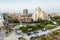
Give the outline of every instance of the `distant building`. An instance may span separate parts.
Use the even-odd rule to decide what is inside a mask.
[[[50,15],[51,17],[60,16],[60,13],[54,12],[56,13],[51,13]]]
[[[36,8],[35,12],[32,16],[32,18],[34,21],[40,19],[44,20],[47,19],[48,15],[44,13],[46,12],[42,11],[39,7],[37,8]]]
[[[21,22],[31,22],[32,18],[31,19],[31,15],[27,15],[27,16],[22,15],[20,19]]]
[[[18,19],[16,20],[20,21],[21,15],[20,14],[16,14],[12,13],[14,14],[9,14],[8,16],[14,19]]]
[[[31,22],[31,18],[32,20],[31,16],[33,15],[28,14],[28,9],[24,9],[23,11],[23,15],[21,15],[20,21],[25,22]]]
[[[25,11],[28,11],[26,10],[23,11],[26,13],[22,14],[24,15],[16,14],[9,14],[8,16],[14,19],[17,19],[18,21],[25,22],[31,22],[31,18],[32,20],[31,16],[33,15],[29,14],[27,13],[29,12],[25,12]]]
[[[24,9],[23,11],[23,15],[28,15],[28,9]]]
[[[37,19],[37,14],[34,13],[32,16],[33,21],[36,21]]]
[[[35,13],[31,15],[28,13],[28,9],[24,9],[23,12],[23,14],[22,15],[18,14],[10,14],[9,16],[15,19],[19,19],[17,20],[23,22],[28,22],[40,20],[40,19],[44,20],[49,19],[48,13],[47,15],[44,11],[40,10],[42,9],[38,7],[38,8],[35,9]]]

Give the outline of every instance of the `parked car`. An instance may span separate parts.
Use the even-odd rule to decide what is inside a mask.
[[[27,33],[28,36],[33,35],[31,33]]]

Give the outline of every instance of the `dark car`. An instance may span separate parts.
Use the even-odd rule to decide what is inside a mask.
[[[32,33],[27,33],[28,36],[32,35],[30,34]]]
[[[36,34],[40,32],[38,32],[33,32],[33,34]]]

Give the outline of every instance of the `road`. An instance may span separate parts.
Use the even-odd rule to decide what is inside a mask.
[[[51,33],[53,31],[60,29],[60,26],[58,26],[58,27],[50,30],[44,31],[39,31],[41,30],[37,31],[40,32],[38,34],[34,34],[29,36],[25,34],[22,34],[22,36],[20,35],[22,37],[26,39],[26,40],[30,40],[31,37],[40,36],[44,34],[46,35],[50,35],[48,34]],[[18,40],[18,38],[19,36],[14,33],[13,31],[9,36],[4,38],[4,40]]]
[[[5,36],[5,31],[0,31],[0,40],[3,40]]]
[[[34,34],[27,37],[26,39],[28,40],[29,37],[29,40],[30,40],[31,37],[39,36],[44,35],[49,35],[49,33],[51,33],[53,31],[60,29],[60,26],[58,26],[58,27],[50,30],[44,31],[39,31],[39,33],[38,34]]]

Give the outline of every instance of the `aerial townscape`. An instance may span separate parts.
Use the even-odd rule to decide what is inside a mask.
[[[60,40],[60,6],[59,3],[60,5],[60,0],[0,0],[0,40]]]
[[[30,13],[29,14],[28,9],[24,9],[23,12],[24,13],[12,13],[14,14],[10,13],[6,14],[8,13],[1,13],[0,16],[0,40],[60,40],[59,36],[60,38],[59,34],[60,36],[60,13],[55,12],[50,14],[48,14],[43,11],[42,10],[40,7],[38,7],[36,8],[34,13]]]

